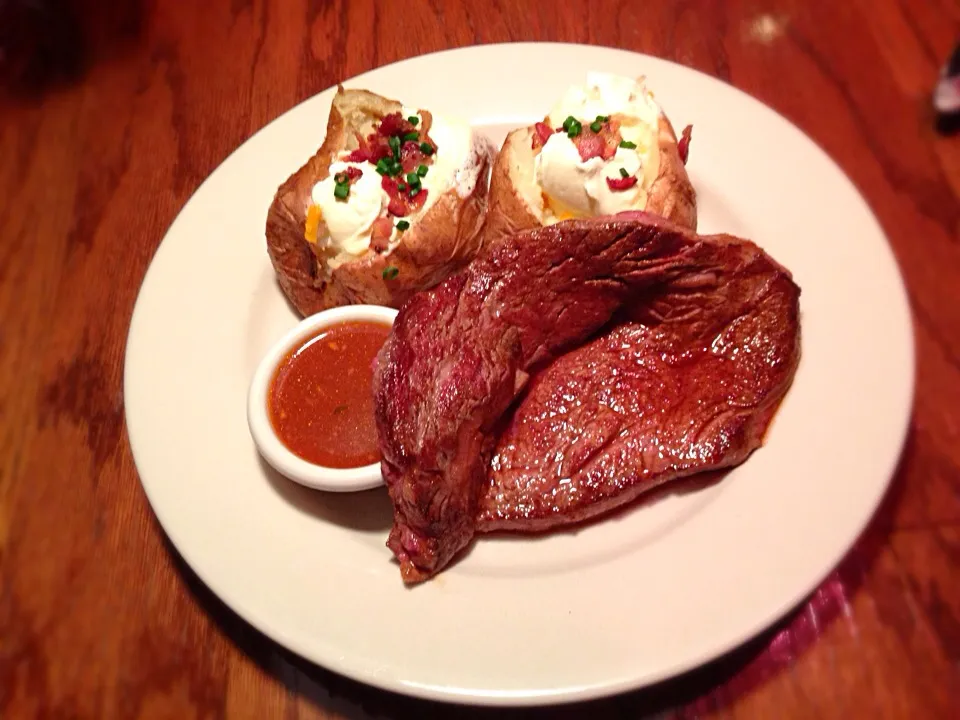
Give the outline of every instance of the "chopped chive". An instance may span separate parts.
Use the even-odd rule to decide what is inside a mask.
[[[398,186],[397,186],[400,191],[406,190],[407,187],[405,183],[399,183]]]
[[[421,186],[417,186],[412,188],[411,189],[409,193],[409,194],[411,198],[415,197],[421,190]]]
[[[634,149],[637,147],[636,143],[625,140],[620,141],[620,147],[627,149]]]
[[[420,149],[425,155],[429,156],[433,155],[434,151],[434,147],[427,142],[421,142]]]
[[[621,167],[619,170],[619,173],[622,178],[626,178],[629,177],[629,173],[625,170],[627,169]]]
[[[594,119],[598,122],[605,123],[609,120],[609,116],[599,115]]]
[[[402,138],[404,142],[413,141],[417,141],[419,138],[419,133],[415,132],[405,133]]]
[[[582,130],[582,124],[578,121],[574,120],[566,130],[568,137],[572,138],[576,137],[580,134]]]
[[[590,129],[595,133],[599,133],[603,127],[603,123],[599,121],[595,121],[590,124]]]
[[[400,153],[400,140],[395,136],[391,136],[388,140],[389,146],[395,158],[399,159]]]
[[[389,280],[395,278],[399,273],[399,269],[394,266],[389,266],[384,268],[382,272],[382,278],[385,280]]]
[[[387,158],[382,158],[377,161],[376,166],[376,172],[382,175],[389,174],[390,163]]]
[[[428,168],[425,164],[420,164],[416,170],[416,174],[421,177],[424,177],[428,172]]]
[[[579,123],[573,115],[569,116],[563,121],[562,126],[564,130],[569,132],[570,128],[575,124]]]
[[[407,118],[408,122],[413,126],[416,127],[419,123],[419,117],[412,115]]]
[[[407,230],[410,226],[409,221],[405,220],[401,220],[397,222],[396,227],[399,231],[403,231]]]
[[[408,183],[412,186],[419,186],[421,183],[420,176],[415,172],[411,172],[406,175],[406,179]]]
[[[346,199],[349,194],[349,185],[345,184],[337,184],[334,189],[334,194],[337,199]]]

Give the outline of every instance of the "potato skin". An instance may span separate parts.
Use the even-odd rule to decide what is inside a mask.
[[[672,125],[665,115],[661,114],[659,120],[659,133],[660,167],[658,175],[648,192],[648,201],[645,209],[692,230],[697,231],[697,195],[679,153],[678,139]]]
[[[268,253],[282,291],[297,311],[304,316],[337,306],[361,303],[383,305],[398,308],[414,293],[438,283],[465,265],[481,251],[483,240],[481,230],[487,207],[488,174],[495,152],[493,146],[479,137],[475,139],[470,160],[477,168],[476,181],[461,198],[456,187],[450,188],[405,232],[399,245],[388,255],[371,251],[331,269],[325,258],[317,254],[305,237],[306,218],[314,185],[328,176],[330,163],[343,151],[357,148],[356,132],[366,137],[382,116],[402,110],[401,103],[361,90],[345,90],[340,86],[331,106],[325,140],[317,153],[280,186],[268,211],[265,231]],[[391,279],[384,279],[383,270],[394,266],[398,271]]]
[[[491,172],[488,209],[483,231],[485,247],[489,247],[501,239],[528,229],[539,227],[541,222],[521,195],[523,182],[520,178],[522,168],[531,168],[535,157],[532,149],[533,127],[526,127],[511,131],[507,136],[494,162]]]
[[[489,205],[484,231],[484,246],[489,246],[505,236],[540,226],[541,222],[523,196],[521,168],[531,169],[535,156],[531,146],[534,130],[531,126],[517,129],[509,133],[494,163],[491,173]],[[661,113],[659,120],[659,134],[660,165],[658,175],[649,189],[645,210],[654,213],[693,230],[697,228],[697,201],[696,194],[679,154],[677,136],[669,120]],[[527,188],[526,192],[539,192],[539,188]]]

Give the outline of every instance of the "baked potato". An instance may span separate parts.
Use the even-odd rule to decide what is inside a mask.
[[[362,303],[399,307],[414,293],[436,284],[472,260],[482,248],[481,230],[486,210],[489,172],[496,149],[460,119],[434,117],[429,111],[407,109],[399,102],[364,90],[340,88],[332,101],[325,138],[318,152],[280,186],[269,209],[266,224],[267,249],[282,290],[299,313],[307,315],[335,306]]]
[[[542,121],[509,133],[493,165],[490,184],[490,200],[484,232],[486,244],[513,233],[571,218],[610,215],[629,210],[647,210],[696,231],[697,221],[697,197],[684,166],[692,129],[688,126],[679,140],[668,118],[654,101],[643,80],[600,73],[588,73],[586,85],[572,87]]]

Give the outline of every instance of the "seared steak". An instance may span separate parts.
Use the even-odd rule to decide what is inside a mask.
[[[435,288],[415,295],[401,310],[376,364],[373,385],[383,474],[396,512],[388,545],[399,560],[404,581],[414,582],[426,579],[447,564],[472,538],[495,439],[492,429],[527,381],[526,371],[578,343],[602,327],[625,301],[657,284],[697,273],[700,240],[693,234],[640,212],[625,218],[570,221],[527,232],[501,241],[489,254]]]
[[[415,295],[401,311],[375,366],[374,391],[383,472],[396,513],[388,544],[400,562],[403,580],[416,583],[441,570],[480,530],[536,531],[589,518],[618,506],[670,479],[740,463],[760,444],[765,428],[793,378],[799,356],[798,288],[786,271],[750,242],[726,236],[699,236],[641,212],[610,218],[570,221],[513,236],[435,289]],[[528,371],[534,374],[528,391],[510,418],[502,417],[529,380]],[[601,335],[576,348],[605,326]]]
[[[627,503],[660,484],[690,474],[740,464],[760,444],[769,421],[792,380],[799,357],[798,289],[786,271],[750,242],[707,236],[695,250],[696,272],[669,279],[633,301],[629,315],[593,341],[561,356],[536,376],[499,440],[491,463],[490,484],[481,501],[479,530],[540,531],[593,517]]]

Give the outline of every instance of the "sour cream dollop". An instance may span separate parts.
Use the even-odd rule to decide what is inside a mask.
[[[660,109],[642,80],[597,72],[589,72],[584,85],[570,87],[550,112],[547,121],[551,128],[560,128],[568,117],[573,117],[586,127],[598,117],[609,118],[617,123],[622,143],[611,158],[593,157],[583,160],[575,142],[566,132],[555,132],[547,140],[535,160],[535,177],[545,196],[545,221],[550,222],[567,218],[611,214],[626,210],[643,208],[646,203],[646,193],[659,172],[659,152],[658,141]],[[625,177],[637,177],[636,185],[623,189],[612,189],[607,180],[617,181]]]
[[[371,163],[351,163],[338,161],[331,164],[328,177],[316,184],[312,191],[312,201],[320,208],[324,222],[328,230],[331,243],[337,250],[360,256],[369,246],[373,222],[380,216],[389,201],[387,194],[381,187],[381,177]],[[349,196],[344,200],[337,199],[334,193],[336,184],[335,176],[351,167],[361,170],[361,176],[351,184]]]

